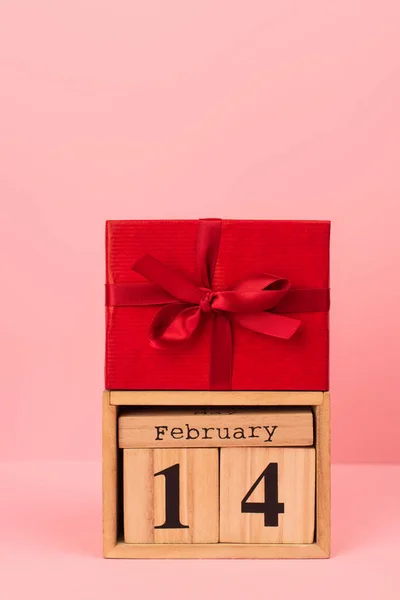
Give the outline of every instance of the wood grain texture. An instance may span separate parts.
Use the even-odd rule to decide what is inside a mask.
[[[314,408],[316,425],[316,475],[317,479],[316,494],[316,540],[322,551],[329,557],[331,545],[331,469],[330,406],[330,393],[325,391],[324,395],[323,404]]]
[[[231,448],[221,449],[220,456],[220,542],[253,543],[312,543],[314,539],[315,515],[315,448]],[[283,514],[278,515],[276,525],[265,526],[264,514],[255,512],[247,513],[242,512],[242,501],[246,495],[266,468],[277,464],[277,478],[278,502],[282,504]],[[248,498],[248,503],[263,503],[272,496],[273,483],[267,480],[265,494],[264,477]]]
[[[125,541],[129,543],[179,544],[200,543],[216,543],[218,539],[218,449],[126,449],[124,453],[124,531]],[[166,492],[167,478],[163,475],[155,475],[179,463],[179,521],[186,528],[173,528],[163,529],[157,528],[166,521]]]
[[[225,543],[213,544],[131,544],[118,542],[114,548],[108,553],[107,558],[172,559],[316,559],[327,558],[326,554],[316,543],[308,544],[232,544]]]
[[[152,450],[140,449],[131,449],[124,452],[123,459],[123,487],[124,509],[124,532],[125,540],[133,543],[154,542],[154,473],[153,454]]]
[[[103,397],[102,424],[102,496],[103,512],[103,553],[106,557],[112,548],[114,548],[117,541],[117,408],[110,404],[110,392],[104,390]]]
[[[137,391],[110,391],[110,400],[112,405],[151,406],[174,406],[178,405],[191,406],[305,406],[321,405],[323,401],[323,392],[249,391],[165,391],[157,391],[139,390]]]
[[[232,407],[225,409],[200,408],[190,409],[169,407],[167,408],[157,408],[133,409],[121,415],[118,420],[119,440],[119,448],[208,447],[259,446],[309,446],[313,444],[313,415],[311,409],[302,408],[282,410],[255,407],[246,409]]]

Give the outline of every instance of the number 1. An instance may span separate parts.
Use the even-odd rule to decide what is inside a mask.
[[[164,475],[165,479],[165,522],[161,525],[155,527],[155,529],[174,529],[189,528],[189,526],[181,524],[180,519],[180,496],[179,492],[180,482],[180,467],[178,463],[154,474],[154,476]]]

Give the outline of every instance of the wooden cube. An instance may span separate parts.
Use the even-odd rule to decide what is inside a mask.
[[[285,544],[309,544],[313,542],[315,521],[315,448],[222,448],[220,458],[220,542],[228,542]]]
[[[189,448],[200,447],[266,446],[311,446],[314,440],[312,412],[310,408],[300,407],[287,409],[260,407],[227,407],[205,408],[200,406],[195,408],[177,407],[163,407],[133,408],[124,412],[118,420],[119,432],[119,448],[169,448],[185,447]]]
[[[218,457],[218,449],[170,449],[125,449],[123,455],[124,540],[129,543],[218,543],[219,520]]]

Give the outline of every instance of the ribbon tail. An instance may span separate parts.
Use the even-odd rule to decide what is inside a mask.
[[[232,328],[230,318],[224,314],[218,312],[214,314],[214,319],[212,335],[210,369],[210,390],[232,390],[232,359],[233,355]]]
[[[256,312],[258,313],[235,314],[234,317],[235,322],[247,329],[261,334],[284,339],[290,339],[298,329],[301,323],[301,321],[297,319],[279,314],[270,312]]]

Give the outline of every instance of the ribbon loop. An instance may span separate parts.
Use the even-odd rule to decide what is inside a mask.
[[[156,259],[149,255],[145,255],[134,264],[133,269],[147,279],[156,284],[176,299],[182,302],[186,302],[195,304],[199,303],[202,297],[202,293],[200,289],[188,279],[177,271],[170,268]]]
[[[277,306],[290,289],[290,285],[288,281],[268,274],[258,276],[243,280],[235,285],[234,289],[216,293],[214,308],[220,310],[236,313],[250,313],[269,310]]]
[[[177,302],[165,306],[158,311],[150,326],[149,333],[149,337],[151,345],[156,348],[166,348],[172,343],[181,342],[190,338],[199,325],[201,313],[198,307]]]

